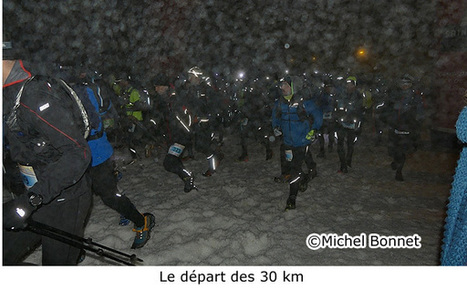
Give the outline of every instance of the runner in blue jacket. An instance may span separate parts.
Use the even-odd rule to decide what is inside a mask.
[[[285,166],[290,175],[287,179],[290,184],[290,191],[286,206],[286,210],[295,209],[295,202],[299,190],[304,191],[306,190],[310,175],[314,178],[316,170],[316,165],[313,160],[311,155],[310,146],[315,137],[315,132],[321,127],[323,120],[322,112],[312,100],[311,92],[307,89],[303,87],[303,81],[298,77],[294,77],[286,76],[279,85],[282,92],[282,98],[276,100],[272,113],[272,124],[276,135],[282,135],[281,158],[281,166]],[[303,160],[307,164],[308,172],[304,173],[302,169]]]
[[[92,182],[92,190],[96,195],[100,196],[104,204],[120,213],[121,215],[134,222],[135,239],[131,247],[133,249],[141,248],[146,244],[150,237],[150,233],[155,224],[155,218],[153,214],[149,213],[140,213],[135,206],[125,194],[120,193],[117,187],[117,179],[114,175],[114,163],[112,158],[114,151],[110,142],[108,141],[101,116],[105,114],[107,107],[102,107],[100,104],[108,103],[103,101],[106,96],[101,95],[97,85],[86,81],[86,76],[81,73],[81,77],[73,88],[82,102],[89,116],[91,128],[89,136],[87,139],[89,147],[91,151],[92,159],[89,172]]]

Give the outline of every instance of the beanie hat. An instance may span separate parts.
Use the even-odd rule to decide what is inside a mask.
[[[410,84],[413,83],[414,79],[410,74],[404,74],[401,79],[402,83]]]
[[[11,41],[3,41],[2,46],[2,59],[5,60],[12,60],[16,59],[15,52],[14,48],[13,50],[13,45]]]
[[[356,87],[357,79],[355,76],[349,76],[346,80],[347,83],[353,83]]]
[[[288,83],[291,87],[292,85],[292,78],[288,75],[284,77],[280,80],[283,82],[284,82]]]
[[[156,86],[158,85],[163,86],[170,86],[169,78],[163,73],[158,73],[154,79],[153,78],[152,84]]]

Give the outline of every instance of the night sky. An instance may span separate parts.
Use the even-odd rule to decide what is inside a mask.
[[[375,1],[365,0],[348,1],[340,0],[317,1],[301,0],[273,1],[257,0],[253,1],[173,0],[154,1],[144,0],[131,1],[109,0],[104,1],[86,0],[57,1],[29,0],[4,0],[3,5],[3,33],[26,51],[35,62],[45,62],[75,65],[83,63],[105,72],[125,71],[138,77],[149,78],[161,70],[173,76],[195,64],[212,72],[231,74],[241,69],[253,74],[290,69],[298,73],[317,69],[327,71],[377,71],[395,75],[406,70],[413,70],[412,74],[423,74],[432,65],[435,54],[436,1],[416,0]],[[356,54],[360,48],[365,49],[364,55]]]

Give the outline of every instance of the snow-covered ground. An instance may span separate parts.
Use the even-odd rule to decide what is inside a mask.
[[[276,183],[272,179],[280,173],[278,152],[279,144],[273,144],[274,158],[266,162],[264,148],[250,139],[248,163],[235,161],[241,152],[236,134],[227,134],[224,147],[225,157],[216,174],[208,178],[201,175],[207,168],[207,161],[197,152],[195,160],[185,162],[186,167],[197,175],[195,181],[200,190],[184,193],[182,181],[175,175],[165,171],[162,165],[164,153],[161,149],[151,158],[142,157],[138,162],[127,166],[129,155],[123,151],[117,151],[115,157],[123,176],[119,186],[142,212],[152,212],[156,218],[156,224],[150,240],[143,249],[130,250],[133,238],[132,225],[118,226],[119,214],[107,207],[96,197],[85,236],[92,237],[94,241],[130,254],[135,254],[144,260],[143,265],[161,266],[165,265],[238,266],[383,265],[438,265],[446,204],[458,155],[431,149],[426,139],[421,149],[408,159],[404,172],[405,182],[395,182],[386,147],[375,147],[370,130],[367,130],[357,143],[352,167],[347,174],[338,173],[338,157],[336,151],[327,154],[325,159],[317,158],[318,144],[313,145],[315,159],[318,164],[318,176],[310,182],[308,190],[298,196],[296,210],[283,212],[288,194],[288,185]],[[305,240],[312,233],[356,236],[374,233],[383,236],[407,236],[420,235],[422,248],[416,249],[330,249],[309,250]],[[113,264],[89,252],[81,266]],[[36,251],[27,259],[31,262],[40,264],[40,252]]]

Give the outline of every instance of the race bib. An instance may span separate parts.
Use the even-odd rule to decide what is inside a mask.
[[[401,131],[396,129],[394,130],[395,134],[400,135],[408,135],[411,133],[408,131]]]
[[[21,176],[22,176],[22,179],[25,186],[28,190],[37,182],[37,178],[34,171],[33,167],[31,166],[22,165],[18,164]]]
[[[288,162],[292,161],[293,157],[293,153],[292,150],[285,150],[285,155],[286,161],[290,161]]]
[[[356,128],[356,124],[354,123],[342,123],[342,126],[345,128],[355,130]]]
[[[169,148],[168,153],[169,154],[173,155],[177,157],[179,157],[182,153],[185,147],[186,146],[180,145],[182,144],[175,143]]]

